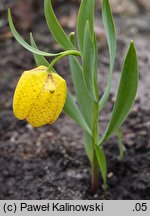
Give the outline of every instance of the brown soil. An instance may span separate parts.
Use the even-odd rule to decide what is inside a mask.
[[[115,136],[104,144],[104,150],[106,154],[108,167],[108,191],[104,192],[102,188],[102,180],[100,176],[100,185],[96,194],[91,194],[90,165],[83,149],[82,132],[76,124],[63,113],[57,121],[53,125],[40,128],[33,128],[24,121],[18,121],[14,116],[12,112],[12,99],[14,90],[17,82],[23,70],[32,68],[35,65],[31,54],[23,48],[13,39],[9,39],[0,41],[0,76],[0,90],[1,94],[0,107],[0,199],[150,199],[150,129],[150,115],[149,75],[150,61],[149,48],[150,28],[149,30],[150,16],[145,12],[139,11],[134,16],[116,15],[115,18],[118,35],[118,48],[115,68],[114,73],[114,82],[109,103],[101,115],[101,121],[102,131],[104,130],[111,110],[119,78],[122,59],[130,39],[134,39],[136,44],[139,59],[140,73],[140,81],[139,90],[135,104],[130,114],[123,127],[124,136],[125,154],[123,161],[119,161],[118,142]],[[42,10],[38,10],[38,15],[34,19],[32,29],[40,45],[41,49],[47,48],[47,44],[53,50],[58,50],[59,48],[50,36],[42,15]],[[107,79],[108,70],[107,47],[104,40],[103,45],[99,47],[100,81],[100,93],[102,91]],[[67,81],[69,88],[73,90],[67,58],[57,64],[57,70]],[[76,0],[72,5],[63,3],[55,10],[60,17],[71,16],[73,9],[76,10]],[[96,21],[98,21],[99,10],[96,14]],[[66,31],[72,31],[67,25]]]

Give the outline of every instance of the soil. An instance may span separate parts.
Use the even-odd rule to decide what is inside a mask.
[[[149,27],[150,19],[150,14],[142,9],[133,14],[116,14],[115,18],[118,36],[118,46],[115,69],[114,70],[114,81],[110,99],[107,106],[101,115],[101,132],[103,131],[107,123],[116,93],[122,61],[130,39],[134,39],[136,45],[139,60],[140,76],[140,83],[136,101],[128,118],[123,126],[125,153],[123,162],[119,160],[118,142],[115,136],[105,143],[103,147],[107,158],[108,172],[108,190],[104,193],[101,175],[99,182],[99,187],[95,195],[91,191],[91,172],[90,165],[83,148],[82,131],[76,124],[63,113],[57,121],[52,125],[39,128],[32,128],[27,122],[17,120],[14,116],[12,110],[12,103],[13,93],[17,82],[23,70],[34,68],[34,62],[31,54],[19,45],[14,39],[10,38],[0,41],[0,90],[1,94],[0,107],[0,199],[86,199],[128,199],[132,200],[139,199],[150,199],[150,95],[149,93],[150,89],[149,83],[150,79],[149,73],[150,63],[149,45],[150,31]],[[32,29],[41,49],[48,49],[47,45],[53,50],[57,51],[60,49],[56,44],[50,35],[46,26],[42,13],[42,9],[39,9],[33,21]],[[108,69],[107,46],[106,45],[105,38],[99,46],[99,53],[100,75],[99,80],[100,92],[102,92],[107,80]],[[76,13],[77,3],[74,1],[66,4],[62,1],[60,5],[55,8],[67,32],[71,31],[74,27],[74,22],[70,24],[64,22],[65,18]],[[56,69],[67,81],[69,88],[73,91],[67,57],[56,65]],[[96,13],[96,21],[100,26],[100,33],[103,27],[99,20],[100,8]],[[27,37],[27,33],[25,33],[23,37]],[[7,31],[7,26],[3,26]]]

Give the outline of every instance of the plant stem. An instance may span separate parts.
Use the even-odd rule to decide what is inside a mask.
[[[98,143],[99,137],[99,107],[98,102],[94,102],[93,113],[93,152],[92,169],[92,191],[95,192],[96,192],[98,185],[99,176],[98,175],[98,163],[95,149],[95,145],[99,144]]]
[[[62,58],[66,56],[71,55],[80,56],[80,52],[76,50],[68,50],[63,52],[62,51],[61,55],[58,56],[54,58],[50,64],[49,65],[48,69],[51,73],[52,67],[53,69],[54,64],[58,63],[56,62],[58,61]]]
[[[92,169],[92,192],[95,193],[98,187],[98,182],[99,178],[98,173],[98,163],[96,155],[95,149],[93,150],[93,154]]]

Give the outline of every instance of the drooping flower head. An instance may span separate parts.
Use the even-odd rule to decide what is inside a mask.
[[[67,91],[66,81],[62,77],[57,74],[53,72],[49,73],[47,67],[43,66],[36,67],[37,68],[23,72],[23,73],[18,83],[14,94],[13,103],[13,110],[16,117],[21,120],[25,119],[34,127],[39,127],[47,124],[51,124],[56,121],[62,111],[66,99]]]

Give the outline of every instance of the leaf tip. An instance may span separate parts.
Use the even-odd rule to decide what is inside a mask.
[[[8,10],[8,20],[11,16],[11,11],[9,7]]]
[[[135,44],[133,40],[130,41],[129,50],[131,51],[132,50],[135,54],[136,52]]]
[[[74,31],[70,33],[71,37],[73,35],[74,37],[75,33]]]
[[[132,39],[130,42],[130,46],[131,46],[135,47],[134,42]]]

